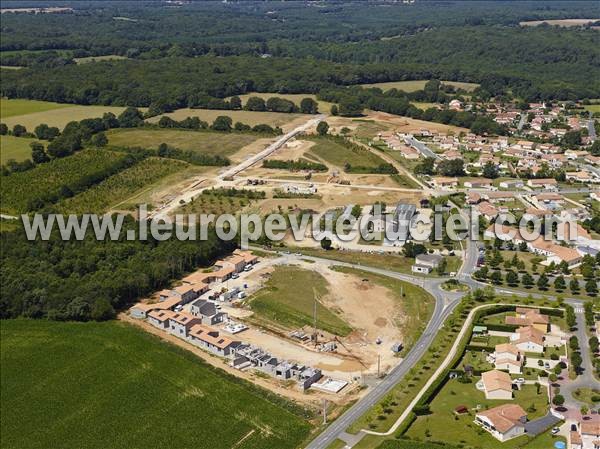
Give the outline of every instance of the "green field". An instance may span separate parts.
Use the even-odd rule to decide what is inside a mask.
[[[323,305],[320,299],[328,293],[328,283],[318,272],[287,266],[275,268],[265,287],[250,299],[250,305],[257,319],[261,321],[273,322],[283,327],[291,329],[313,325],[313,309],[316,298],[317,301],[317,327],[341,336],[349,334],[353,329],[337,315]]]
[[[548,401],[545,388],[540,388],[540,394],[537,394],[536,387],[532,385],[524,385],[521,390],[514,393],[515,399],[509,401],[487,400],[482,392],[476,389],[475,384],[478,378],[473,378],[473,383],[464,384],[456,380],[449,380],[431,403],[431,415],[419,417],[409,429],[406,435],[411,438],[428,439],[434,441],[445,441],[451,444],[463,444],[467,447],[471,447],[479,449],[498,449],[498,441],[473,423],[475,416],[474,407],[492,408],[507,402],[516,403],[522,406],[530,420],[540,418],[546,414]],[[502,448],[515,449],[522,446],[527,441],[528,437],[520,437],[502,444]],[[456,418],[453,412],[458,405],[465,405],[471,412]]]
[[[193,131],[166,129],[124,129],[120,130],[112,130],[106,134],[109,139],[109,145],[125,147],[157,148],[162,143],[183,150],[188,150],[200,153],[225,156],[230,156],[243,147],[257,140],[256,136],[250,134],[228,133],[222,133],[207,131]]]
[[[310,137],[309,140],[316,143],[309,150],[306,155],[310,158],[310,156],[315,156],[322,160],[327,164],[343,168],[346,162],[355,167],[356,166],[375,167],[386,162],[366,149],[350,147],[330,138],[320,137]]]
[[[406,92],[412,92],[422,90],[427,82],[427,80],[412,80],[408,81],[386,82],[380,83],[362,84],[363,87],[378,87],[384,91],[389,90],[394,88]],[[451,85],[458,89],[463,89],[469,92],[474,90],[480,85],[475,83],[458,82],[452,81],[442,81],[442,84]]]
[[[121,60],[128,59],[127,57],[118,55],[106,55],[102,56],[97,56],[77,58],[73,58],[76,63],[78,64],[82,64],[94,62],[97,62],[113,60]]]
[[[0,99],[0,118],[4,121],[5,118],[54,110],[72,106],[72,105],[51,102],[23,99]]]
[[[85,150],[68,157],[53,160],[47,163],[41,164],[28,171],[15,173],[5,177],[0,184],[0,203],[3,211],[12,213],[17,212],[23,212],[36,209],[40,205],[39,200],[43,203],[54,202],[60,198],[60,193],[65,187],[75,193],[85,190],[86,184],[90,178],[100,181],[109,174],[129,156],[123,153],[117,153],[104,150]]]
[[[273,127],[281,127],[296,119],[301,119],[305,121],[310,117],[302,114],[285,113],[275,112],[262,112],[238,110],[219,110],[182,108],[171,113],[163,114],[173,119],[180,121],[188,117],[197,117],[201,120],[211,123],[219,116],[226,116],[231,117],[233,122],[241,122],[251,126],[259,124],[267,124]],[[162,116],[157,116],[147,120],[151,123],[157,123]]]
[[[10,99],[3,99],[0,101],[1,109],[1,121],[6,124],[10,128],[17,124],[25,126],[28,131],[32,132],[37,125],[44,123],[52,127],[58,127],[61,131],[70,121],[79,121],[88,118],[93,118],[100,117],[106,112],[111,112],[118,116],[125,109],[124,107],[104,106],[88,106],[56,103],[32,100]],[[139,108],[143,110],[146,108]]]
[[[590,105],[585,105],[583,106],[585,110],[594,113],[600,113],[600,104],[592,104]]]
[[[175,160],[152,157],[141,161],[134,165],[108,178],[87,190],[73,197],[60,201],[56,206],[63,213],[102,213],[106,212],[119,203],[124,201],[131,197],[137,192],[155,183],[166,176],[184,169],[189,165],[187,163]]]
[[[119,448],[166,447],[220,449],[288,449],[297,448],[308,436],[309,424],[299,416],[299,409],[274,395],[206,364],[189,352],[164,342],[132,326],[117,322],[91,323],[67,323],[25,320],[3,320],[1,328],[1,422],[2,446],[8,448]]]
[[[6,135],[2,135],[0,138],[0,163],[5,164],[9,159],[13,159],[19,162],[31,158],[31,150],[30,143],[38,141],[36,139],[21,137],[17,137]]]

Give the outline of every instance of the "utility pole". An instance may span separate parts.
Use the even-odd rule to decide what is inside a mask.
[[[327,407],[328,403],[327,399],[323,399],[323,412],[322,410],[323,418],[323,425],[326,425],[327,423]]]
[[[379,379],[380,375],[380,355],[378,355],[377,368],[377,376]]]

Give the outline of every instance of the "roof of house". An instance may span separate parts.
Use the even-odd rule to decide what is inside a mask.
[[[582,439],[580,435],[575,431],[571,431],[570,434],[570,438],[571,444],[582,444]]]
[[[236,342],[235,341],[227,337],[220,334],[218,330],[209,327],[201,324],[196,324],[191,327],[189,334],[191,336],[199,339],[217,347],[220,349],[224,349]]]
[[[496,370],[493,370],[482,373],[482,380],[486,391],[489,392],[498,390],[502,390],[512,392],[512,379],[508,373]]]
[[[208,317],[216,315],[218,312],[214,303],[201,299],[199,299],[192,303],[192,305],[198,308],[200,314],[204,316],[208,316]]]
[[[600,436],[600,422],[598,421],[583,421],[581,424],[581,433],[587,435],[593,435]]]
[[[497,359],[495,362],[496,365],[510,364],[519,367],[521,367],[523,362],[521,361],[523,360],[515,360],[507,358],[502,358],[504,359]]]
[[[518,316],[507,316],[505,319],[505,323],[510,325],[514,325],[525,326],[536,324],[549,324],[550,321],[548,316],[540,314],[538,309],[530,309],[522,311],[517,310]]]
[[[152,310],[166,310],[171,308],[181,303],[181,298],[173,296],[165,299],[164,301],[150,304],[144,303],[139,303],[133,306],[132,309],[142,310],[143,311],[148,312]]]
[[[181,312],[177,313],[175,313],[170,319],[180,324],[185,325],[189,324],[195,320],[195,317],[189,314]]]
[[[515,344],[527,342],[531,342],[539,345],[543,345],[544,337],[544,332],[531,326],[525,326],[517,329],[516,333],[518,334],[518,338],[515,342]]]
[[[258,257],[247,251],[242,251],[238,249],[234,250],[234,254],[236,254],[242,257],[248,263],[254,262],[254,261],[258,260]]]
[[[553,242],[544,240],[541,236],[534,240],[535,241],[530,242],[531,246],[539,250],[547,251],[551,253],[560,259],[569,262],[576,261],[582,257],[577,250],[572,248],[560,246]]]
[[[518,348],[512,344],[508,343],[503,343],[495,346],[495,352],[498,353],[510,353],[514,355],[518,355],[520,352]]]
[[[537,179],[530,179],[528,182],[533,185],[557,185],[557,183],[556,179],[552,178],[541,178]]]
[[[148,317],[152,318],[161,322],[163,322],[167,320],[172,318],[176,313],[172,311],[168,310],[153,310],[148,313]]]
[[[516,404],[504,404],[497,407],[495,407],[486,411],[479,412],[477,415],[486,417],[490,421],[497,431],[504,433],[516,426],[522,426],[523,424],[520,420],[526,416],[526,413],[520,405]]]

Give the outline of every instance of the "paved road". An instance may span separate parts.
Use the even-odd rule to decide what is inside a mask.
[[[527,114],[524,112],[522,112],[521,115],[517,128],[520,132],[521,131],[523,127],[527,122]]]
[[[597,137],[597,134],[595,129],[593,115],[591,111],[589,114],[590,119],[588,122],[588,129],[589,135],[593,142],[594,141],[595,141]]]
[[[234,176],[240,172],[248,168],[269,156],[283,146],[290,139],[316,125],[326,117],[321,114],[312,119],[300,126],[287,133],[268,146],[266,149],[251,157],[245,160],[239,164],[227,170],[219,175],[219,179],[223,179]]]
[[[418,150],[422,154],[426,157],[437,159],[441,159],[441,157],[434,152],[427,146],[422,142],[421,142],[412,136],[407,136],[409,137],[405,137],[405,143],[410,146]]]

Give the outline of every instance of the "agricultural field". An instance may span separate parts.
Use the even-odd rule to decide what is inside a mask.
[[[600,104],[591,104],[589,105],[584,105],[583,107],[586,111],[594,113],[600,113]]]
[[[102,56],[96,56],[77,58],[73,58],[76,63],[79,64],[84,64],[88,63],[105,61],[116,60],[121,60],[128,59],[127,57],[118,55],[106,55]]]
[[[155,183],[163,178],[186,168],[189,164],[176,160],[152,157],[143,160],[128,168],[108,178],[87,190],[73,197],[62,200],[56,205],[57,209],[65,213],[103,213],[108,211],[117,204],[126,200],[137,192]]]
[[[18,162],[31,158],[31,149],[30,144],[37,141],[37,139],[21,137],[17,137],[6,135],[2,135],[0,138],[0,163],[5,164],[9,159],[13,159]]]
[[[243,147],[257,140],[257,137],[251,134],[231,133],[223,133],[207,131],[194,131],[167,129],[117,129],[108,132],[109,145],[120,147],[136,147],[156,149],[162,142],[178,149],[213,155],[229,156],[235,153]]]
[[[355,166],[375,167],[385,163],[381,158],[365,149],[348,147],[339,142],[329,138],[321,137],[312,137],[307,139],[315,143],[305,155],[311,160],[315,157],[329,165],[335,166],[342,169],[346,163]]]
[[[327,282],[324,277],[317,272],[296,267],[283,266],[275,268],[265,287],[252,297],[249,301],[249,305],[258,319],[273,322],[286,328],[292,329],[304,326],[313,326],[313,311],[315,300],[317,301],[317,314],[318,318],[317,327],[326,331],[342,336],[347,335],[353,330],[344,320],[323,305],[320,299],[329,293]]]
[[[233,123],[240,122],[253,126],[260,124],[267,124],[273,127],[283,127],[291,122],[299,120],[303,122],[307,120],[307,116],[303,114],[294,114],[274,112],[261,112],[237,110],[216,110],[183,108],[170,113],[163,114],[175,120],[180,121],[188,117],[197,117],[201,120],[211,123],[219,116],[226,116],[231,117]],[[147,120],[151,123],[157,123],[162,116],[156,116]]]
[[[423,89],[428,80],[412,80],[408,81],[387,82],[381,83],[362,84],[361,87],[378,87],[384,91],[392,89],[396,89],[408,92],[418,91]],[[463,89],[468,92],[475,90],[480,84],[474,83],[447,81],[442,81],[442,84],[449,85],[459,89]]]
[[[455,379],[449,380],[431,403],[431,414],[419,417],[406,433],[407,437],[437,441],[445,441],[451,444],[459,444],[480,449],[497,449],[498,441],[473,423],[476,407],[490,408],[502,404],[504,401],[486,400],[484,393],[476,389],[475,384],[478,378],[473,378],[471,383],[462,383]],[[530,420],[540,418],[546,414],[548,406],[547,394],[545,388],[540,388],[539,395],[534,385],[522,385],[521,390],[514,393],[515,398],[512,402],[520,404],[527,413]],[[528,436],[523,436],[503,443],[502,448],[513,449],[521,447],[527,442]],[[469,413],[461,416],[455,416],[453,410],[460,405],[464,405],[469,409]]]
[[[103,150],[85,150],[68,157],[53,160],[47,163],[41,164],[32,169],[25,172],[14,173],[5,177],[0,185],[0,202],[2,206],[2,211],[10,213],[23,212],[36,209],[45,203],[52,203],[66,196],[64,190],[68,189],[72,193],[78,193],[88,188],[93,181],[99,182],[117,171],[124,166],[130,155]]]
[[[137,447],[193,447],[201,449],[249,448],[256,449],[294,449],[307,438],[310,427],[299,408],[272,394],[204,363],[196,356],[132,326],[114,321],[99,323],[51,322],[39,320],[4,320],[1,329],[1,410],[3,418],[0,425],[3,447],[57,448],[62,447],[110,448]]]
[[[334,103],[329,102],[317,99],[316,95],[312,94],[292,94],[266,93],[262,93],[255,92],[247,94],[239,95],[239,96],[244,106],[248,98],[253,97],[257,97],[262,98],[266,101],[268,99],[272,97],[276,97],[285,99],[294,102],[299,108],[302,99],[307,98],[311,98],[318,103],[318,113],[329,113],[331,108]]]
[[[61,131],[70,121],[79,121],[88,118],[92,118],[101,117],[104,113],[109,112],[118,115],[125,109],[124,107],[104,106],[91,106],[64,104],[32,100],[10,99],[3,99],[0,101],[1,109],[1,121],[6,124],[10,128],[17,124],[25,126],[28,131],[32,132],[37,125],[44,123],[52,127],[58,127]],[[141,111],[146,108],[140,108]]]
[[[34,100],[20,99],[4,99],[0,99],[0,118],[3,120],[10,117],[43,112],[59,109],[72,106],[72,105],[50,102]]]
[[[225,214],[230,214],[234,215],[239,213],[245,208],[252,204],[253,201],[246,198],[238,197],[232,197],[217,195],[202,194],[190,200],[191,201],[177,209],[177,213],[186,214],[214,214],[217,216]]]

